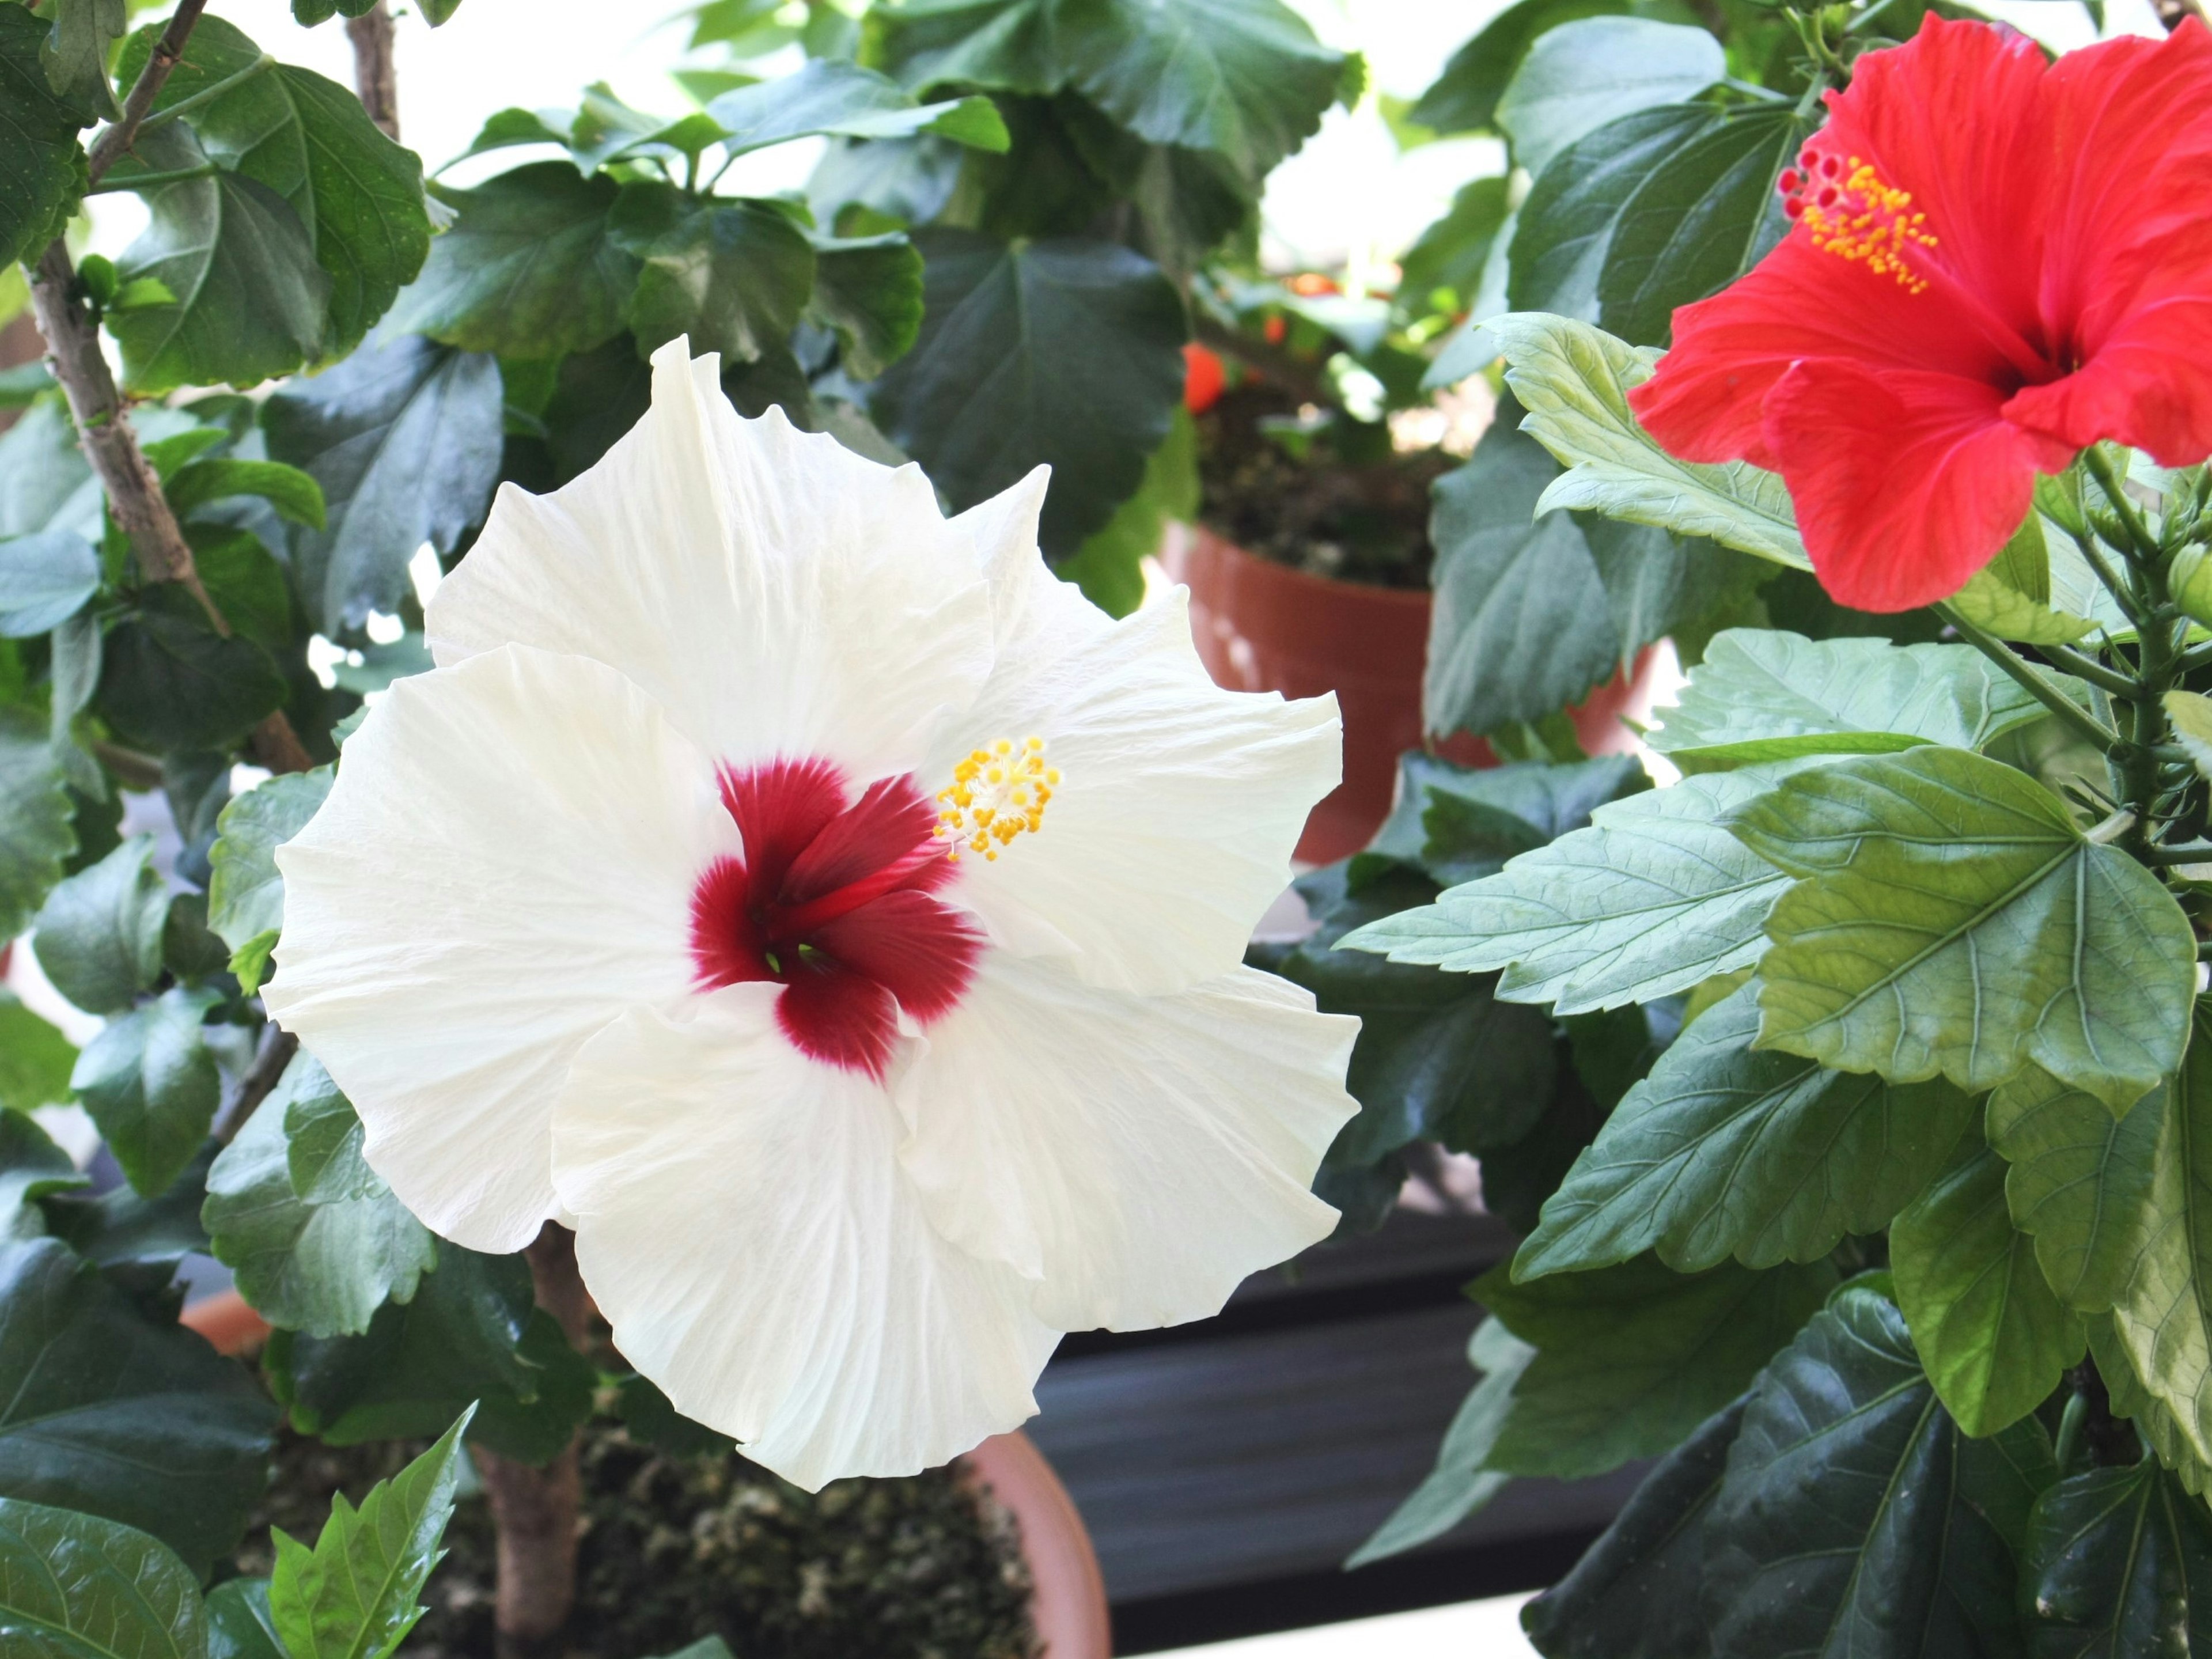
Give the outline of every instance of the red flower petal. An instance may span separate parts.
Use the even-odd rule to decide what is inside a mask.
[[[834,892],[899,861],[931,840],[937,811],[909,776],[881,779],[870,785],[851,807],[828,823],[789,866],[780,892],[783,902],[795,906]],[[933,887],[950,878],[957,868],[940,855],[918,866],[899,884]]]
[[[2063,467],[2071,452],[2002,420],[2000,393],[1985,384],[1960,377],[1891,369],[1879,375],[1855,364],[1822,361],[1798,365],[1779,380],[1767,399],[1767,435],[1796,504],[1802,532],[1824,588],[1843,605],[1870,611],[1900,611],[1948,598],[1996,553],[2029,511],[2035,472]]]
[[[745,866],[766,896],[777,892],[792,862],[846,807],[843,775],[833,763],[817,757],[800,760],[780,758],[744,771],[725,769],[720,778],[723,799],[744,838]]]
[[[897,1007],[891,993],[882,985],[826,957],[809,957],[805,967],[795,971],[775,1003],[778,1026],[800,1051],[817,1060],[880,1079],[884,1075],[895,1046],[897,1031]]]
[[[968,988],[986,940],[970,918],[918,891],[905,890],[887,894],[815,930],[814,943],[837,963],[886,988],[911,1017],[924,1024],[951,1011]]]
[[[690,943],[696,981],[703,989],[775,977],[766,962],[767,945],[749,915],[750,876],[745,866],[736,859],[721,858],[711,864],[695,886],[691,906]]]

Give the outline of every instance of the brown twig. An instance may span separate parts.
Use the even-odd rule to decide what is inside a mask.
[[[394,24],[386,0],[378,0],[366,13],[347,21],[346,27],[354,53],[356,90],[361,102],[376,125],[395,142],[400,137],[394,56]]]
[[[236,1099],[214,1133],[216,1139],[226,1146],[231,1143],[274,1089],[299,1049],[298,1038],[271,1023],[265,1024],[259,1049],[241,1082]]]
[[[181,60],[185,43],[208,0],[181,0],[156,44],[146,66],[125,98],[121,119],[104,131],[92,146],[88,161],[89,182],[96,185],[112,165],[131,149],[140,124],[147,118],[174,66]]]

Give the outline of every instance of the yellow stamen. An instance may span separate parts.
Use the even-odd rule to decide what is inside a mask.
[[[1059,770],[1043,765],[1044,740],[1030,735],[1018,744],[1005,738],[975,749],[955,766],[952,783],[935,796],[940,809],[935,838],[949,843],[947,859],[957,862],[963,849],[981,854],[989,862],[1020,836],[1040,830],[1045,810],[1061,779]]]
[[[1906,257],[1911,248],[1936,248],[1939,238],[1926,229],[1926,213],[1911,210],[1912,194],[1884,183],[1871,165],[1855,155],[1848,159],[1849,172],[1839,185],[1823,186],[1818,179],[1807,180],[1802,216],[1816,249],[1865,266],[1873,274],[1890,276],[1913,295],[1926,290],[1929,280],[1915,270]],[[1824,207],[1818,198],[1832,189],[1837,198]]]

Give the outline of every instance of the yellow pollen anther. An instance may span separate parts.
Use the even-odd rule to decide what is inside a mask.
[[[1913,194],[1884,183],[1872,165],[1853,155],[1845,163],[1849,170],[1841,181],[1831,182],[1809,173],[1790,198],[1816,249],[1865,266],[1874,275],[1890,276],[1910,293],[1919,294],[1929,287],[1929,279],[1913,268],[1907,257],[1916,248],[1934,249],[1940,240],[1926,228],[1926,213],[1912,210]]]
[[[1005,738],[975,750],[955,766],[952,783],[935,796],[940,809],[935,838],[949,843],[947,858],[957,862],[963,849],[981,854],[987,861],[995,861],[1000,851],[1022,835],[1040,830],[1046,807],[1061,778],[1059,770],[1043,765],[1044,741],[1032,735],[1016,744]]]

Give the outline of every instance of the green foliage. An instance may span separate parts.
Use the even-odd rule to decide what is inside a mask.
[[[1800,879],[1778,899],[1766,923],[1772,945],[1760,962],[1761,1043],[1905,1082],[1941,1074],[1973,1091],[2002,1084],[2031,1062],[2122,1112],[2179,1062],[2196,979],[2195,938],[2178,905],[2154,876],[2121,851],[2087,840],[2057,798],[2014,769],[1959,749],[1929,745],[1796,772],[1728,820],[1752,849]]]
[[[52,530],[0,541],[0,637],[20,639],[46,634],[77,612],[98,590],[101,578],[98,554],[82,537],[67,530]]]
[[[204,1040],[205,1017],[222,1000],[216,991],[175,986],[152,1000],[114,1018],[88,1042],[74,1068],[70,1082],[136,1191],[146,1195],[162,1190],[186,1166],[207,1134],[221,1098],[222,1080],[216,1056]]]
[[[2079,1656],[2082,1659],[2188,1659],[2212,1639],[2212,1516],[2169,1474],[2148,1459],[2131,1467],[2097,1468],[2052,1485],[2039,1495],[2030,1518],[2022,1564],[2022,1605],[2029,1609],[2030,1651],[2038,1656]]]
[[[302,830],[327,796],[335,775],[328,767],[272,779],[226,805],[218,821],[218,835],[209,854],[212,874],[208,892],[209,923],[231,948],[233,967],[248,995],[254,992],[283,924],[283,881],[275,862],[275,850]]]
[[[277,1529],[274,1535],[278,1555],[268,1592],[270,1622],[291,1659],[384,1659],[394,1651],[424,1610],[416,1600],[440,1556],[439,1543],[453,1510],[462,1455],[459,1442],[472,1413],[465,1410],[432,1446],[390,1480],[377,1483],[356,1510],[341,1492],[333,1496],[331,1515],[312,1551]]]
[[[280,518],[318,531],[325,526],[326,507],[319,483],[308,473],[283,463],[222,457],[193,461],[179,468],[164,483],[163,492],[174,512],[182,519],[212,501],[249,495],[267,502]]]
[[[264,1485],[273,1410],[245,1371],[218,1356],[198,1335],[167,1323],[153,1323],[95,1267],[53,1239],[32,1239],[0,1251],[0,1322],[9,1334],[0,1357],[0,1497],[67,1507],[145,1530],[174,1550],[199,1575],[234,1546]]]
[[[0,706],[0,931],[11,938],[19,933],[63,876],[64,863],[76,846],[66,780],[48,737],[45,722],[24,708]]]
[[[0,122],[9,130],[9,166],[0,176],[0,266],[36,255],[72,216],[86,185],[86,161],[77,132],[112,104],[102,74],[95,88],[82,83],[78,40],[85,26],[100,21],[97,7],[113,0],[68,0],[67,52],[51,58],[49,26],[25,9],[0,9]],[[49,67],[59,72],[50,80]]]
[[[1491,20],[1481,31],[1453,55],[1437,79],[1407,112],[1407,120],[1442,134],[1491,131],[1496,126],[1498,106],[1534,43],[1543,33],[1579,18],[1620,14],[1632,9],[1626,0],[1519,0]]]
[[[105,635],[95,709],[119,734],[156,752],[204,751],[227,748],[286,701],[291,688],[265,648],[245,635],[218,635],[195,598],[176,584],[163,583],[142,589],[137,605]]]
[[[170,902],[167,887],[153,866],[154,842],[150,836],[138,836],[57,886],[37,916],[34,946],[41,968],[56,990],[88,1012],[110,1013],[130,1008],[139,994],[151,988],[161,972],[162,937]]]
[[[0,1628],[11,1654],[24,1659],[202,1659],[208,1650],[207,1623],[194,1572],[157,1538],[132,1527],[41,1504],[0,1496]]]
[[[2148,1240],[2154,1218],[2151,1201],[2168,1114],[2168,1085],[2162,1084],[2117,1116],[2100,1101],[2031,1066],[1989,1095],[1985,1127],[1989,1143],[2009,1166],[2004,1185],[2013,1224],[2033,1237],[2044,1275],[2062,1302],[2080,1312],[2102,1312],[2121,1295]]]
[[[978,95],[922,106],[890,78],[849,61],[815,58],[793,74],[733,89],[711,100],[707,112],[725,135],[725,151],[736,155],[802,137],[823,136],[880,140],[931,135],[988,151],[1004,152],[1010,143],[1006,125],[990,100]]]
[[[1495,107],[1494,118],[1511,138],[1516,161],[1540,176],[1552,158],[1590,131],[1620,116],[1686,100],[1723,77],[1726,66],[1722,45],[1705,29],[1633,17],[1601,15],[1563,22],[1535,37]]]
[[[813,238],[813,281],[806,313],[809,319],[834,331],[841,343],[841,363],[855,379],[873,380],[913,346],[919,336],[924,309],[924,268],[920,253],[903,235],[890,234],[862,239]]]
[[[641,180],[624,187],[609,219],[610,240],[642,262],[626,317],[641,351],[688,334],[693,352],[718,351],[731,363],[751,362],[781,347],[799,319],[814,283],[816,255],[807,235],[780,204],[748,201],[689,206],[674,185]]]
[[[39,1200],[85,1185],[88,1178],[79,1174],[69,1158],[26,1113],[20,1109],[0,1110],[0,1241],[9,1242],[37,1237],[46,1230]]]
[[[1075,555],[1058,567],[1061,578],[1076,583],[1091,600],[1113,617],[1127,616],[1142,603],[1146,585],[1140,562],[1159,552],[1169,523],[1195,520],[1200,495],[1195,426],[1186,410],[1175,412],[1167,436],[1148,460],[1139,489],[1120,506],[1106,525],[1086,538]]]
[[[208,1621],[208,1659],[289,1659],[274,1628],[269,1605],[270,1581],[241,1577],[225,1581],[209,1593],[204,1605]]]

